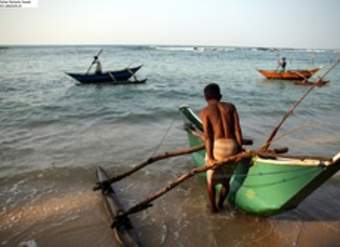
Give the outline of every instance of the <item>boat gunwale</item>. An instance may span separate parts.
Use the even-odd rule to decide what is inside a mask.
[[[255,69],[260,72],[262,71],[263,72],[269,72],[281,74],[285,73],[294,72],[292,73],[297,72],[309,72],[314,73],[320,70],[322,68],[318,67],[316,67],[314,68],[305,70],[301,69],[300,70],[298,69],[292,69],[281,72],[277,70],[271,70],[259,69]]]
[[[65,73],[71,76],[73,75],[80,76],[88,76],[88,77],[92,76],[105,75],[111,73],[121,73],[126,71],[131,72],[129,71],[133,72],[132,75],[136,73],[143,65],[138,65],[140,66],[133,67],[129,67],[122,69],[118,70],[114,70],[104,71],[100,74],[91,73],[91,74],[84,73],[66,72]]]

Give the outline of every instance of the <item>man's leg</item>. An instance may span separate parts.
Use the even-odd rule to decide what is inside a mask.
[[[224,179],[223,184],[222,182],[222,187],[220,191],[219,197],[218,206],[219,209],[223,209],[224,207],[224,202],[228,195],[229,191],[229,179]]]
[[[210,201],[211,210],[213,213],[218,211],[216,204],[216,192],[214,178],[214,172],[216,172],[212,170],[208,170],[207,173],[207,185],[209,201]]]
[[[208,193],[211,209],[212,212],[214,213],[218,211],[216,204],[216,190],[214,185],[210,183],[208,185]]]

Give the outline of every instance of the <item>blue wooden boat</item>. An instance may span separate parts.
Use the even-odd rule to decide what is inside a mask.
[[[100,74],[94,74],[74,73],[70,73],[66,72],[66,74],[83,84],[98,83],[107,83],[109,82],[113,84],[123,84],[123,82],[127,82],[142,66],[142,65],[136,67],[123,69],[124,70],[114,71],[110,71],[104,72]],[[147,80],[143,80],[141,81],[136,80],[134,81],[130,81],[126,84],[130,84],[143,83]]]

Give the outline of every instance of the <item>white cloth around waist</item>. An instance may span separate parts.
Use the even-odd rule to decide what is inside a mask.
[[[234,139],[230,139],[225,138],[221,139],[218,139],[214,141],[213,148],[213,153],[214,159],[218,160],[222,160],[227,158],[232,155],[236,154],[238,151],[238,146],[235,140]]]
[[[214,159],[218,161],[225,159],[232,155],[236,154],[238,151],[238,146],[235,140],[233,139],[228,139],[224,138],[226,139],[218,139],[214,141],[213,152]],[[213,184],[221,183],[225,177],[226,176],[230,175],[230,173],[232,173],[233,168],[229,165],[221,167],[220,167],[214,170],[211,170],[211,169],[207,171],[207,180],[208,184],[212,183]],[[205,160],[207,161],[207,156],[206,154]]]

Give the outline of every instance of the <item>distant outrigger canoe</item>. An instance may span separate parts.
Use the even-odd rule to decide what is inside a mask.
[[[258,69],[258,72],[268,79],[288,80],[306,80],[308,79],[318,71],[321,69],[319,68],[312,68],[314,69],[306,70],[288,70],[284,72],[282,72],[275,70],[264,70]]]
[[[112,71],[104,72],[100,74],[72,73],[65,73],[68,75],[78,81],[84,84],[97,83],[102,83],[123,84],[136,84],[143,83],[147,80],[142,80],[128,81],[142,66],[143,65],[135,67],[123,69],[123,70],[116,71]]]
[[[260,157],[256,156],[248,161],[243,161],[237,164],[233,174],[231,174],[230,190],[228,198],[229,202],[234,206],[250,214],[263,215],[271,215],[295,208],[309,195],[340,169],[340,155],[337,155],[333,158],[328,159],[322,158],[306,158],[287,156],[282,156],[278,157]],[[187,130],[189,144],[193,147],[198,145],[202,145],[202,141],[194,133],[194,129],[202,131],[202,124],[199,118],[193,112],[189,107],[181,107],[180,110],[184,117],[185,124],[190,126]],[[205,150],[191,154],[196,166],[204,166]]]

